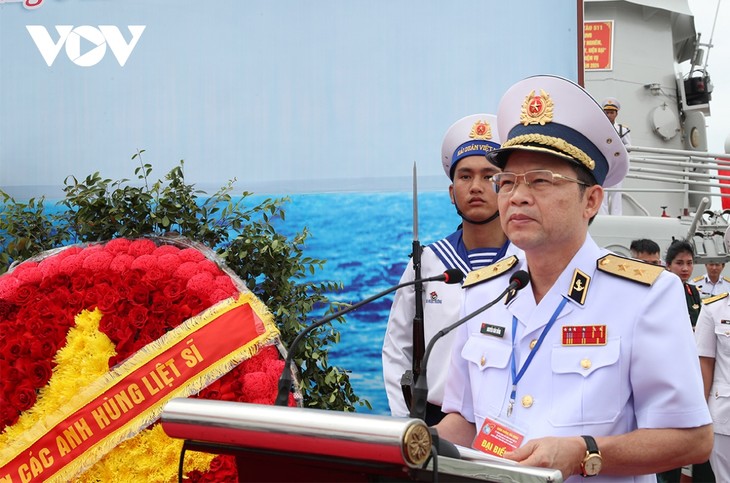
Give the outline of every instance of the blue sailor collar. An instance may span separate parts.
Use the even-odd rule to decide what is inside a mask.
[[[470,260],[469,255],[473,256],[482,253],[486,256],[491,256],[494,252],[495,248],[479,248],[468,251],[463,241],[463,230],[458,230],[447,237],[433,243],[429,246],[447,269],[459,269],[465,276],[476,267],[472,267]],[[496,261],[504,257],[510,244],[508,239],[503,246],[499,248],[492,261]]]

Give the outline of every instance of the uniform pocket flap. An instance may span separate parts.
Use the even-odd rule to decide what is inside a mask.
[[[489,367],[500,368],[505,368],[509,362],[512,349],[511,345],[482,335],[474,336],[468,338],[461,352],[461,356],[466,360],[476,364],[481,371]]]
[[[579,345],[563,346],[554,347],[551,356],[551,363],[553,372],[559,374],[566,374],[571,373],[580,374],[586,377],[601,368],[613,365],[618,361],[620,352],[620,340],[617,338],[608,340],[606,345],[598,346]]]

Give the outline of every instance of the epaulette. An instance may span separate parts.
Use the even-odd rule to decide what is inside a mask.
[[[730,283],[730,278],[724,276],[722,277],[724,281]]]
[[[704,305],[708,305],[719,300],[721,300],[725,298],[729,295],[727,292],[713,296],[707,298],[702,300],[702,304]]]
[[[517,263],[518,258],[514,255],[487,266],[468,273],[464,282],[462,285],[463,288],[483,282],[505,273]]]
[[[597,260],[597,268],[602,271],[624,278],[650,286],[651,286],[665,269],[660,266],[633,259],[626,258],[613,254],[609,254]]]
[[[694,283],[698,282],[704,278],[704,275],[700,275],[692,279],[693,284]],[[730,280],[726,280],[729,281],[730,283]]]

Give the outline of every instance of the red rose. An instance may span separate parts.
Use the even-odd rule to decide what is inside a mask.
[[[12,426],[18,421],[20,413],[16,408],[7,401],[6,401],[4,396],[0,395],[0,428],[4,428],[6,426]]]
[[[200,297],[196,295],[190,294],[183,299],[189,308],[192,314],[195,315],[199,314],[203,309],[207,308],[207,304]]]
[[[162,289],[163,294],[169,301],[174,302],[178,300],[184,293],[185,286],[185,282],[179,279],[174,278],[167,281],[166,282]]]
[[[31,357],[36,360],[50,360],[53,356],[57,350],[56,345],[53,341],[49,340],[42,340],[37,338],[31,342],[30,351]]]
[[[147,321],[148,314],[148,310],[146,306],[138,305],[134,305],[131,309],[127,318],[128,323],[135,328],[140,329],[144,327]]]
[[[24,336],[16,335],[7,339],[4,354],[7,357],[11,360],[20,358],[22,356],[29,354],[30,350],[29,346],[30,344],[30,340]]]
[[[44,360],[42,361],[38,361],[33,364],[29,375],[30,377],[30,381],[34,387],[38,388],[42,387],[47,384],[50,379],[52,375],[52,371],[51,366],[49,361]]]
[[[17,410],[21,412],[31,408],[36,403],[36,390],[33,386],[26,382],[24,382],[15,388],[10,397],[10,402]]]
[[[36,288],[34,286],[27,284],[19,284],[8,298],[9,301],[18,305],[24,305],[33,297],[36,292]]]
[[[97,306],[103,314],[109,314],[113,312],[119,298],[116,292],[113,287],[109,286],[104,286],[104,284],[100,284],[99,287],[100,295],[97,301]]]
[[[10,383],[8,387],[12,387],[24,377],[19,370],[13,366],[7,361],[0,359],[0,372],[3,376],[2,375],[3,382]]]
[[[163,292],[156,292],[152,294],[152,303],[150,309],[153,313],[160,314],[170,313],[172,309],[172,305],[169,299],[165,296]]]
[[[147,286],[143,284],[138,284],[130,288],[130,299],[134,304],[147,306],[150,301],[150,292]]]

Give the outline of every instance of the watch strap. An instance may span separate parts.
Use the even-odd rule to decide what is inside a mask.
[[[581,435],[584,440],[586,445],[587,453],[590,454],[600,454],[597,443],[593,437],[588,435]]]
[[[586,465],[588,461],[595,458],[600,462],[601,460],[601,455],[597,443],[593,437],[586,435],[581,435],[586,445],[586,452],[583,460],[581,463],[581,476],[585,477],[589,477],[596,476],[599,472],[591,473],[589,474],[586,470]],[[600,465],[598,470],[600,472]]]

